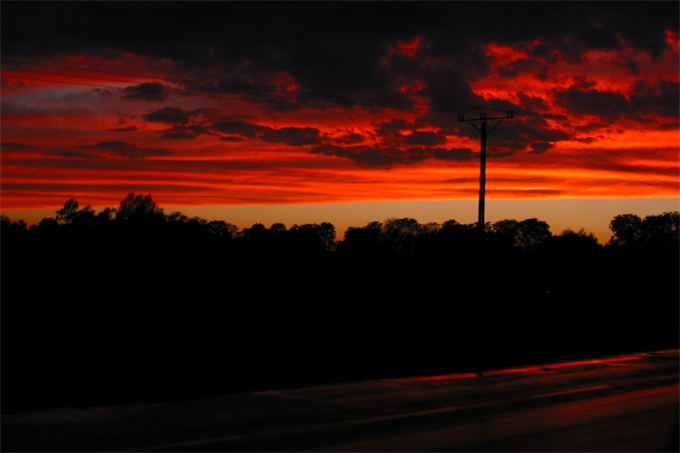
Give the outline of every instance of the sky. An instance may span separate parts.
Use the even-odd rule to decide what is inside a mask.
[[[1,102],[0,207],[11,219],[36,223],[72,199],[95,208],[116,207],[129,192],[148,194],[166,211],[228,221],[244,229],[256,222],[294,224],[332,222],[340,236],[346,228],[394,217],[414,217],[420,222],[476,222],[479,186],[480,118],[488,117],[487,147],[486,220],[537,218],[547,221],[556,235],[566,228],[585,229],[608,241],[608,222],[617,214],[651,215],[678,209],[680,175],[679,2],[198,2],[1,2]]]

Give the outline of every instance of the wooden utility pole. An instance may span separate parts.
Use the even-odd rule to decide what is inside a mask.
[[[480,113],[480,118],[466,118],[465,115],[459,115],[459,122],[470,122],[481,134],[480,176],[479,197],[478,218],[477,227],[480,234],[483,234],[485,229],[485,197],[486,175],[486,136],[505,119],[509,119],[513,118],[513,111],[508,111],[505,117],[487,117],[486,113]],[[487,120],[499,120],[491,129],[487,131]],[[481,128],[474,124],[475,121],[481,121]]]
[[[509,119],[513,118],[513,111],[507,111],[506,116],[500,117],[487,117],[486,113],[480,113],[479,118],[466,118],[465,115],[459,115],[459,122],[469,122],[480,132],[481,136],[480,169],[479,202],[477,228],[480,241],[480,247],[478,257],[478,263],[483,265],[486,253],[485,236],[485,197],[486,175],[486,151],[487,135],[501,123],[505,119]],[[477,376],[481,378],[484,374],[485,364],[485,354],[481,347],[473,352],[477,360],[476,366],[477,370]],[[498,122],[489,130],[487,130],[487,120],[497,120]],[[482,283],[482,274],[480,271],[478,284]],[[475,123],[473,123],[480,120],[481,124],[479,128]],[[480,289],[480,293],[484,292]]]

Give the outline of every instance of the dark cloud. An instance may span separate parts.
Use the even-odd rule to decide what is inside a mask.
[[[655,113],[665,117],[674,118],[678,118],[680,111],[680,91],[678,82],[666,80],[661,80],[654,84],[643,79],[634,85],[634,93],[629,97],[635,111],[642,114]]]
[[[1,143],[0,144],[0,149],[2,150],[9,151],[7,150],[16,151],[24,151],[33,149],[37,148],[33,145],[24,144],[16,142],[3,142]]]
[[[305,146],[320,145],[322,142],[322,136],[318,129],[310,127],[285,127],[276,129],[251,122],[249,118],[242,119],[239,117],[223,117],[217,121],[206,125],[206,132],[211,133],[227,134],[222,139],[226,141],[239,141],[245,138],[250,139],[259,139],[265,142],[283,144],[291,146]]]
[[[111,90],[107,89],[96,88],[96,89],[91,90],[91,93],[106,98],[112,97],[114,94]]]
[[[658,127],[658,129],[663,130],[671,130],[680,129],[680,122],[676,122],[674,123],[670,123],[664,124]]]
[[[180,108],[166,107],[141,116],[145,120],[143,121],[167,124],[187,124],[191,119],[191,113]]]
[[[451,118],[446,118],[444,123],[438,123],[434,124],[424,117],[420,117],[412,123],[402,119],[393,119],[387,122],[379,123],[374,130],[375,135],[387,142],[397,144],[402,144],[414,146],[436,146],[444,144],[451,129],[442,129],[436,132],[432,131],[421,131],[417,129],[420,127],[438,127],[443,125],[450,126]],[[438,115],[434,115],[428,119],[436,119]]]
[[[94,145],[82,145],[78,148],[85,152],[89,152],[87,157],[113,156],[134,159],[149,157],[155,157],[172,155],[169,150],[154,148],[140,148],[133,144],[122,141],[109,141],[107,142],[101,142]]]
[[[239,119],[226,117],[206,126],[208,130],[225,134],[239,136],[247,138],[254,138],[257,136],[269,131],[271,128],[264,126],[255,124]]]
[[[676,4],[672,5],[663,2],[652,6],[647,3],[626,5],[620,11],[617,7],[612,11],[607,11],[606,7],[602,7],[606,12],[600,16],[607,15],[613,19],[603,21],[606,27],[610,28],[612,33],[616,33],[635,49],[646,53],[655,60],[660,59],[663,53],[671,48],[667,40],[666,32],[670,30],[677,33],[679,26],[680,14],[678,2],[668,2]]]
[[[388,169],[397,165],[410,164],[429,159],[456,161],[465,161],[475,158],[475,153],[468,148],[458,149],[454,148],[450,149],[426,146],[418,147],[376,146],[354,146],[344,147],[332,145],[321,145],[315,147],[310,151],[314,154],[320,154],[345,158],[371,167]]]
[[[441,135],[450,136],[456,136],[461,135],[461,129],[474,129],[466,124],[459,122],[457,116],[445,115],[439,115],[431,113],[427,113],[417,117],[414,122],[414,128],[418,129],[429,128],[436,128]]]
[[[419,86],[416,93],[428,100],[432,111],[476,113],[490,109],[515,111],[513,136],[493,133],[489,155],[506,156],[527,149],[534,154],[547,150],[554,142],[571,138],[567,133],[550,129],[545,118],[564,119],[550,112],[549,100],[520,93],[518,103],[483,97],[473,92],[471,82],[495,71],[505,77],[520,77],[530,74],[545,80],[549,63],[579,61],[589,49],[612,50],[629,46],[658,60],[669,47],[666,31],[678,31],[678,2],[635,2],[493,2],[400,2],[398,7],[388,2],[301,2],[236,2],[180,3],[116,2],[6,2],[3,6],[3,58],[58,60],[74,54],[107,59],[132,55],[146,57],[152,66],[166,60],[172,62],[173,77],[214,84],[218,79],[223,91],[245,93],[227,86],[258,86],[247,93],[274,111],[299,110],[305,106],[324,107],[324,100],[380,111],[380,105],[414,109],[414,101],[406,93],[411,86]],[[310,146],[315,153],[342,157],[379,168],[428,159],[463,160],[472,157],[471,150],[442,148],[448,135],[478,139],[479,133],[470,124],[460,124],[455,116],[423,114],[413,122],[397,119],[378,124],[373,132],[381,144],[367,147],[361,133],[332,138],[313,128],[286,127],[277,129],[256,123],[254,119],[209,111],[166,107],[142,115],[143,121],[167,125],[159,134],[168,139],[191,139],[211,133],[228,142],[256,139],[293,146]],[[582,81],[569,88],[553,92],[555,104],[571,114],[597,114],[602,122],[623,116],[656,115],[678,118],[678,83],[668,81],[638,83],[630,99],[618,93],[599,90]],[[124,88],[125,99],[160,102],[168,99],[168,88],[154,81]],[[528,56],[499,67],[485,49],[491,42],[517,48]],[[150,155],[128,145],[111,146],[106,151],[123,156]],[[281,82],[284,75],[302,91],[319,95],[306,96],[286,91]],[[616,64],[633,72],[640,70],[635,61],[623,56]],[[402,52],[399,43],[415,43],[408,52]],[[121,127],[113,132],[133,131],[133,126]],[[357,98],[375,99],[364,103]]]
[[[202,135],[214,135],[214,133],[206,128],[206,124],[218,116],[220,112],[209,109],[205,109],[185,110],[180,108],[170,107],[165,107],[141,116],[144,121],[164,124],[172,126],[160,132],[163,137],[170,139],[192,139]]]
[[[404,136],[404,140],[407,144],[419,146],[432,146],[441,145],[445,143],[446,137],[435,132],[427,131],[417,131],[410,135]]]
[[[623,57],[616,62],[622,67],[628,70],[628,72],[632,73],[633,74],[638,74],[641,68],[638,62],[631,58],[625,57]]]
[[[539,118],[517,118],[513,120],[516,127],[514,130],[518,130],[521,136],[526,138],[530,141],[535,141],[554,142],[571,140],[573,136],[563,130],[551,128],[545,118]]]
[[[601,136],[599,137],[577,137],[572,139],[574,140],[582,143],[591,144],[597,142],[599,138],[600,139],[604,137]]]
[[[539,112],[543,112],[548,111],[550,107],[544,98],[535,96],[531,96],[521,92],[518,93],[521,105],[528,110]]]
[[[364,142],[366,138],[362,134],[349,131],[339,136],[331,137],[326,137],[327,141],[340,145],[355,145]]]
[[[538,42],[531,45],[527,45],[523,46],[525,51],[527,52],[529,56],[550,63],[552,63],[558,59],[557,51],[549,44],[545,42]]]
[[[456,148],[448,149],[438,148],[432,151],[432,157],[436,159],[442,160],[465,161],[470,160],[476,157],[478,155],[468,148]]]
[[[425,159],[418,150],[415,150],[415,153],[401,148],[393,147],[368,146],[364,145],[343,147],[332,145],[323,145],[312,148],[311,153],[346,158],[372,167],[381,168],[390,168],[398,164],[411,163]]]
[[[317,145],[321,143],[320,135],[318,129],[307,127],[302,128],[294,127],[285,127],[278,129],[272,129],[262,134],[261,139],[266,142],[273,143],[279,143],[294,146],[300,146]]]
[[[390,121],[381,123],[376,126],[375,132],[378,136],[383,137],[396,137],[400,136],[402,131],[408,131],[413,129],[414,125],[406,120],[402,119],[391,119]]]
[[[560,91],[555,91],[555,103],[567,109],[569,113],[598,115],[606,119],[615,119],[625,115],[640,121],[645,121],[644,115],[655,114],[670,118],[678,118],[680,111],[680,91],[678,82],[662,80],[653,83],[646,80],[638,81],[634,86],[630,99],[619,93],[614,92],[602,91],[592,88],[593,84],[582,80],[568,89]]]
[[[553,143],[573,139],[572,135],[562,130],[552,128],[544,117],[538,116],[520,117],[516,116],[512,119],[505,121],[490,133],[487,139],[487,152],[489,158],[503,158],[512,156],[529,149],[529,152],[534,152],[540,149],[550,147]],[[465,130],[474,132],[469,137],[479,140],[480,136],[478,131],[470,126]],[[490,121],[488,127],[495,125],[497,121]],[[542,143],[535,148],[533,144]]]
[[[91,159],[95,157],[92,153],[88,152],[73,150],[61,150],[54,153],[58,156],[68,159]]]
[[[225,83],[247,83],[276,89],[277,74],[286,72],[304,91],[339,96],[362,97],[412,104],[411,98],[400,91],[402,80],[412,81],[416,76],[427,85],[420,94],[430,98],[434,109],[448,105],[482,108],[487,104],[472,92],[468,82],[489,73],[491,60],[483,51],[489,42],[523,47],[532,57],[498,69],[508,77],[531,71],[542,78],[544,65],[558,59],[577,62],[588,49],[619,49],[625,44],[658,60],[667,48],[666,31],[678,31],[678,2],[601,2],[496,2],[492,4],[467,2],[400,2],[399,7],[383,2],[364,4],[349,2],[255,3],[251,2],[165,3],[161,9],[149,2],[108,3],[70,2],[6,2],[3,6],[2,24],[3,30],[2,50],[4,58],[47,58],[55,60],[67,55],[89,55],[107,59],[131,54],[145,56],[153,61],[172,60],[177,71],[201,80],[210,68]],[[167,98],[167,88],[151,83],[129,87],[124,96],[156,102]],[[398,43],[412,43],[417,36],[420,44],[407,54],[400,53]],[[300,109],[301,103],[271,104],[272,109]]]
[[[489,109],[485,98],[476,94],[472,89],[470,82],[474,77],[469,77],[464,73],[472,71],[466,68],[471,62],[466,60],[464,64],[457,64],[455,60],[450,63],[436,65],[425,69],[421,77],[426,86],[419,94],[430,99],[430,106],[432,110],[449,112],[472,111],[479,111]],[[477,58],[483,62],[487,57],[482,54]],[[479,77],[483,76],[485,71],[480,71],[475,76]],[[477,61],[476,58],[470,61]]]
[[[171,139],[192,139],[202,135],[227,135],[220,138],[226,141],[238,141],[245,138],[252,139],[257,138],[269,143],[278,143],[293,146],[305,146],[318,145],[323,142],[319,129],[308,127],[285,127],[277,129],[253,123],[250,117],[235,115],[230,117],[224,116],[218,116],[218,111],[201,109],[188,111],[180,108],[167,107],[143,115],[143,119],[148,122],[156,122],[173,126],[160,132],[163,137]]]
[[[532,142],[530,145],[531,151],[529,151],[529,154],[543,154],[555,146],[551,143],[547,142]]]
[[[543,80],[547,79],[548,66],[544,63],[536,60],[524,59],[518,59],[518,60],[496,68],[499,73],[503,76],[513,78],[523,75],[530,74],[534,74],[538,79]]]
[[[320,37],[308,40],[298,47],[284,49],[282,63],[288,72],[300,85],[302,91],[329,95],[316,97],[317,102],[327,100],[340,103],[349,108],[356,105],[366,105],[367,110],[374,109],[379,110],[381,105],[392,105],[399,103],[413,104],[411,98],[400,92],[395,75],[388,67],[379,64],[388,52],[388,41],[372,38],[360,40],[350,35],[343,39]],[[357,98],[376,100],[376,102],[359,102]]]
[[[193,139],[198,137],[202,135],[213,135],[213,133],[209,131],[203,126],[199,124],[194,124],[192,125],[182,125],[174,126],[166,130],[161,133],[163,137],[171,139]]]
[[[613,119],[631,113],[631,106],[629,101],[626,97],[619,93],[613,92],[601,91],[594,89],[585,89],[579,86],[572,86],[571,88],[561,91],[556,92],[555,101],[558,105],[564,107],[571,113],[595,115]]]
[[[575,24],[577,28],[574,33],[582,44],[588,49],[607,50],[617,49],[622,47],[621,41],[617,33],[616,27],[602,25],[599,19],[592,19],[589,23]]]
[[[162,132],[162,136],[168,139],[175,140],[192,139],[197,138],[197,135],[187,131],[183,130],[178,130],[174,129]]]
[[[616,47],[616,33],[653,53],[666,42],[654,31],[677,28],[678,5],[674,2],[655,2],[653,7],[641,2],[534,2],[525,5],[517,2],[497,2],[492,5],[455,2],[402,2],[397,9],[392,4],[312,3],[280,3],[254,4],[246,2],[207,4],[165,4],[162,9],[153,4],[138,2],[123,5],[107,3],[53,4],[22,4],[28,2],[8,2],[3,8],[3,34],[11,40],[3,44],[3,52],[30,55],[79,50],[93,53],[105,46],[110,54],[135,51],[161,56],[183,57],[187,64],[209,63],[211,58],[243,58],[273,46],[292,48],[309,41],[310,35],[329,43],[348,39],[352,42],[378,42],[397,38],[404,42],[411,42],[413,36],[429,32],[434,35],[447,37],[450,41],[436,40],[440,51],[455,49],[461,40],[487,36],[492,40],[519,41],[566,36],[583,44],[605,48]],[[31,43],[42,43],[43,48],[30,48]],[[202,47],[205,43],[212,43],[213,51]],[[311,51],[306,60],[317,54]],[[152,12],[155,20],[148,20]]]
[[[673,5],[668,2],[655,3],[654,7],[642,2],[553,2],[553,15],[547,14],[542,24],[528,24],[524,27],[522,18],[513,17],[514,27],[510,33],[510,39],[535,44],[526,46],[530,55],[550,63],[558,60],[579,62],[588,50],[612,50],[621,49],[624,45],[632,46],[634,50],[646,53],[654,59],[659,59],[665,51],[670,49],[665,34],[667,30],[678,30],[679,9],[677,4]]]
[[[163,102],[168,98],[169,94],[166,88],[163,84],[156,82],[150,82],[124,88],[123,91],[123,99],[142,100],[156,102]]]
[[[138,130],[138,127],[134,126],[125,126],[121,127],[108,129],[109,131],[116,132],[133,132]]]

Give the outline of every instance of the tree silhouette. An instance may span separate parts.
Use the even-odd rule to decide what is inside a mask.
[[[234,225],[221,220],[219,221],[210,221],[207,225],[209,233],[220,239],[233,239],[238,232],[238,228]]]
[[[677,212],[668,212],[658,215],[652,215],[646,216],[642,223],[642,230],[641,239],[650,247],[657,249],[668,249],[673,250],[678,249],[679,243],[679,234],[680,214]]]
[[[335,249],[336,245],[336,233],[334,225],[325,221],[320,224],[313,224],[311,229],[317,236],[322,244],[323,250],[327,251],[331,251]]]
[[[21,220],[15,221],[17,222],[12,222],[9,217],[4,214],[0,214],[0,223],[2,230],[2,232],[7,234],[14,233],[19,233],[27,231],[27,226],[25,221]]]
[[[132,191],[121,202],[116,214],[116,218],[120,220],[162,218],[163,216],[163,209],[158,207],[149,194],[145,196],[141,195],[135,195]]]
[[[116,208],[106,207],[96,215],[95,219],[95,223],[100,226],[105,224],[112,220],[115,216],[116,212]]]
[[[680,215],[677,210],[674,212],[665,212],[659,215],[650,215],[642,219],[638,216],[633,214],[624,214],[615,216],[610,223],[609,227],[613,234],[610,244],[614,246],[633,246],[657,249],[678,249]]]
[[[79,203],[74,199],[69,199],[61,210],[56,211],[56,217],[57,221],[67,225],[82,226],[86,227],[91,225],[95,218],[95,212],[89,205],[79,210]]]
[[[365,227],[349,227],[345,233],[344,240],[339,244],[337,249],[339,253],[344,254],[356,255],[373,256],[378,254],[382,251],[380,240],[382,227],[382,223],[376,221],[368,223]]]
[[[516,246],[519,233],[519,221],[512,219],[503,219],[491,225],[491,230],[495,237],[496,241],[500,244],[507,246]]]
[[[632,214],[622,214],[614,217],[608,226],[614,235],[611,241],[613,245],[630,245],[635,243],[642,237],[642,220],[639,216]]]
[[[549,257],[554,262],[561,265],[569,265],[582,267],[587,264],[586,261],[603,250],[603,246],[599,244],[597,238],[591,233],[587,233],[583,228],[577,232],[569,229],[563,231],[560,235],[555,235],[545,238],[541,244],[540,248],[543,255]]]
[[[458,255],[468,257],[476,250],[480,243],[480,238],[475,224],[462,224],[453,219],[450,219],[443,223],[442,227],[437,233],[439,247],[441,252],[448,253],[454,252]]]
[[[331,224],[325,222],[321,224],[315,224],[293,225],[288,233],[289,240],[298,251],[302,251],[314,253],[331,251],[335,249],[335,227]]]
[[[43,232],[55,232],[59,230],[59,225],[58,221],[52,218],[43,218],[36,227],[36,230]]]
[[[79,203],[74,199],[70,199],[65,203],[64,207],[56,212],[56,217],[57,221],[64,223],[68,223],[72,222],[79,208]]]
[[[521,247],[528,250],[533,250],[546,239],[551,236],[550,227],[546,222],[534,218],[521,221],[517,225],[517,244]]]
[[[240,236],[242,240],[246,243],[257,242],[262,240],[266,233],[267,229],[263,224],[259,223],[255,223],[249,228],[242,231]]]
[[[416,246],[418,237],[422,231],[422,227],[415,219],[409,218],[392,218],[385,221],[382,226],[381,237],[381,241],[394,253],[414,252]]]

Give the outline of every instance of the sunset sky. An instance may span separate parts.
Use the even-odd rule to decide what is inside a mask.
[[[297,224],[330,221],[341,235],[346,228],[392,217],[412,217],[421,222],[476,222],[479,169],[479,131],[459,118],[515,114],[488,134],[487,221],[536,217],[549,222],[555,235],[565,228],[592,230],[606,243],[608,222],[614,215],[630,212],[641,216],[679,209],[679,2],[299,2],[12,2],[2,1],[1,212],[29,223],[52,216],[70,197],[95,208],[116,207],[128,192],[150,194],[165,211],[228,221],[242,228],[257,222]]]

